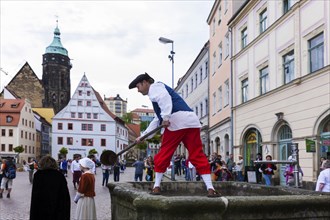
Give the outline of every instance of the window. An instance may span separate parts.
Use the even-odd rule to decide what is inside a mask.
[[[93,139],[82,139],[82,146],[93,146]]]
[[[86,104],[87,106],[91,106],[91,101],[87,101]]]
[[[242,103],[246,102],[247,100],[248,102],[248,79],[244,79],[241,83],[242,97]]]
[[[212,73],[215,74],[216,70],[216,54],[214,51],[213,58],[213,66]]]
[[[2,152],[6,151],[6,149],[5,144],[1,144],[1,151],[4,151]]]
[[[58,145],[62,145],[63,143],[63,137],[58,137],[57,139],[57,143]]]
[[[188,87],[188,83],[186,86],[186,97],[188,97],[188,92],[189,94]]]
[[[205,64],[205,77],[203,78],[207,78],[208,74],[208,61],[206,61]]]
[[[93,129],[93,124],[82,124],[82,128],[80,129],[87,131],[85,130],[92,131]]]
[[[79,90],[78,93],[79,96],[83,95],[82,94],[82,90]]]
[[[225,91],[224,102],[224,106],[227,106],[229,103],[229,80],[225,81]]]
[[[312,72],[316,71],[320,69],[324,66],[324,42],[323,33],[320,34],[309,40],[309,54],[310,68],[310,72]]]
[[[294,52],[293,50],[283,56],[283,68],[284,80],[284,84],[286,84],[290,82],[294,79]]]
[[[246,47],[247,43],[247,27],[245,27],[241,32],[241,47],[242,49]]]
[[[9,144],[9,152],[12,152],[13,150],[13,144]],[[25,153],[26,151],[26,145],[25,147]]]
[[[91,113],[86,113],[86,117],[87,119],[91,119]]]
[[[198,80],[198,75],[196,71],[195,76],[195,88],[197,88]]]
[[[25,132],[25,139],[29,138],[28,137],[28,134],[26,130]]]
[[[13,135],[13,129],[9,129],[9,137],[12,137]]]
[[[82,118],[83,113],[82,115],[82,113],[78,113],[78,118]]]
[[[225,36],[225,45],[226,43],[225,48],[225,58],[229,56],[229,34],[228,32]]]
[[[194,86],[194,80],[195,79],[191,78],[191,92],[193,92]]]
[[[67,145],[73,145],[73,138],[71,137],[67,137]]]
[[[91,91],[87,91],[87,96],[90,96],[91,95]]]
[[[76,117],[75,114],[76,116],[75,112],[71,112],[71,118],[75,118]]]
[[[72,123],[68,123],[68,130],[73,130],[73,124]]]
[[[25,137],[24,136],[24,132],[22,130],[21,132],[21,138]]]
[[[216,94],[214,91],[213,96],[213,116],[216,112]]]
[[[218,89],[219,95],[219,110],[218,108],[219,112],[222,108],[222,87],[221,85]]]
[[[200,74],[200,79],[199,83],[201,84],[203,79],[203,67],[201,66],[199,70]]]
[[[223,65],[222,64],[222,44],[220,44],[219,47],[219,66]]]
[[[78,106],[82,106],[82,101],[80,100],[78,100]]]
[[[218,25],[220,25],[222,16],[221,9],[221,5],[219,8],[219,16]]]
[[[106,125],[105,124],[101,124],[100,129],[102,131],[106,131]]]
[[[283,14],[287,13],[289,11],[293,4],[292,0],[283,0]]]
[[[6,136],[6,130],[5,129],[1,129],[1,136]]]
[[[215,33],[215,26],[216,28],[215,22],[216,24],[215,18],[213,19],[212,28],[212,34],[214,37]]]
[[[98,114],[97,113],[93,113],[93,119],[98,119]]]
[[[62,123],[58,123],[58,130],[62,130],[63,128],[63,124]]]
[[[106,139],[101,139],[101,146],[104,146],[102,147],[106,146]]]
[[[260,33],[260,34],[264,32],[267,28],[267,8],[263,10],[259,15]]]
[[[260,93],[261,95],[264,94],[269,91],[269,78],[268,67],[266,67],[260,70]]]
[[[208,113],[208,99],[205,99],[205,115],[209,114]]]
[[[198,106],[196,106],[195,109],[195,113],[198,117],[198,112],[199,114],[198,110]]]
[[[89,131],[93,131],[93,124],[88,124],[87,128]]]
[[[203,103],[200,103],[200,114],[202,118],[204,116],[203,111]]]
[[[7,123],[11,123],[13,121],[13,117],[11,116],[6,116],[6,121]],[[24,119],[23,118],[23,120],[24,120]]]

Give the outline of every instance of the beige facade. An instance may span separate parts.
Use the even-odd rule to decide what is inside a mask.
[[[232,30],[233,48],[233,94],[233,114],[234,154],[236,158],[238,154],[244,155],[245,166],[251,166],[256,157],[256,153],[262,153],[263,159],[269,154],[276,160],[286,160],[291,154],[291,143],[297,143],[299,150],[299,161],[304,174],[303,181],[316,181],[319,170],[319,162],[320,156],[329,157],[330,121],[330,60],[329,56],[330,30],[330,21],[329,17],[330,5],[329,1],[306,1],[249,1],[233,20],[228,24]],[[276,173],[276,180],[284,185],[283,166],[278,165],[280,171]],[[316,150],[310,149],[305,145],[308,140],[314,141]]]
[[[209,92],[209,133],[211,153],[215,152],[222,155],[224,159],[226,152],[232,152],[231,141],[232,136],[231,131],[231,80],[230,76],[231,70],[231,62],[230,58],[231,54],[230,37],[230,33],[227,24],[235,11],[241,6],[244,1],[216,0],[208,17],[207,21],[210,28],[210,44],[209,57],[210,61]]]

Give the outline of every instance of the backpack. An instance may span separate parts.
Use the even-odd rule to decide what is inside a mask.
[[[12,164],[6,163],[5,173],[5,177],[9,179],[15,179],[16,177],[16,166],[12,163],[10,163]]]

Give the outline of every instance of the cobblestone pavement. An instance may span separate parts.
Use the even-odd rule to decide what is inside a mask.
[[[13,188],[10,199],[6,198],[7,193],[8,192],[4,191],[4,198],[0,200],[0,220],[29,220],[29,213],[31,196],[31,192],[32,186],[29,182],[28,177],[28,172],[17,172],[17,176],[13,183]],[[95,201],[96,205],[97,213],[98,220],[106,220],[111,219],[110,196],[109,191],[107,187],[102,187],[102,173],[100,168],[97,168],[96,183],[95,189],[96,193]],[[74,219],[75,215],[76,205],[73,201],[76,191],[73,187],[72,180],[72,176],[70,172],[67,178],[69,191],[71,196],[71,219]],[[120,182],[125,182],[134,180],[134,168],[128,167],[125,172],[120,174]],[[113,176],[111,173],[109,180],[109,182],[113,182]]]

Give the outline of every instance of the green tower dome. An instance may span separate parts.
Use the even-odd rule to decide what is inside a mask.
[[[68,52],[67,51],[63,46],[61,42],[60,35],[60,31],[57,25],[54,31],[54,37],[52,42],[46,49],[46,53],[54,53],[63,55],[68,56]]]

